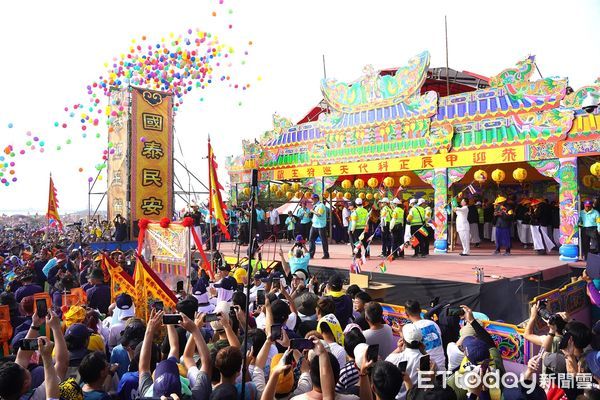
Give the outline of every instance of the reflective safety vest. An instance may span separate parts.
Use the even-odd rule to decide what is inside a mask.
[[[395,207],[392,211],[392,220],[390,223],[390,229],[392,229],[396,226],[400,226],[404,225],[404,211],[403,207],[399,205]]]
[[[381,210],[380,214],[380,218],[383,223],[388,223],[391,221],[392,215],[392,211],[390,207],[388,206],[384,206]]]
[[[352,213],[351,218],[354,222],[354,228],[357,229],[364,229],[367,224],[368,216],[368,211],[361,206],[362,207],[357,207]]]
[[[414,206],[410,209],[409,213],[408,220],[412,226],[420,226],[424,224],[425,220],[425,209],[419,206]]]

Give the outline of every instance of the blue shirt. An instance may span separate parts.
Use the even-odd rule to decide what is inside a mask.
[[[110,362],[112,364],[117,363],[120,365],[116,371],[120,379],[126,373],[127,373],[130,362],[129,355],[126,349],[120,344],[114,347],[111,353]]]
[[[308,273],[308,266],[310,259],[310,255],[311,254],[307,253],[302,256],[304,257],[298,258],[292,255],[289,256],[289,260],[288,262],[290,266],[291,273],[294,274],[297,270],[301,269]]]
[[[265,211],[263,210],[256,209],[255,212],[256,212],[257,222],[264,222],[265,220]]]
[[[119,400],[135,400],[139,395],[138,391],[139,385],[139,372],[126,372],[120,379],[117,391],[118,396]]]
[[[317,202],[313,207],[312,227],[317,228],[325,228],[327,221],[327,212],[325,207],[322,202]]]
[[[592,209],[588,212],[582,209],[579,215],[581,225],[584,227],[597,227],[598,231],[600,231],[600,214],[596,209]]]
[[[310,219],[308,210],[305,208],[301,207],[296,210],[296,214],[295,215],[301,219],[300,223],[302,224],[306,224],[312,221]]]

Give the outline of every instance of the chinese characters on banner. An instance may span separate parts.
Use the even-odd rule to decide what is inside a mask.
[[[304,178],[315,176],[333,176],[354,175],[409,171],[425,169],[457,167],[508,163],[526,161],[525,145],[512,146],[432,155],[369,161],[327,165],[318,165],[272,170],[261,170],[260,181],[269,179],[282,180]]]
[[[172,145],[173,141],[172,116],[172,96],[166,93],[134,88],[132,92],[132,127],[131,150],[131,201],[132,223],[143,218],[154,220],[159,220],[164,217],[171,218],[172,214],[173,183],[172,176],[173,172]]]
[[[109,221],[113,221],[116,215],[120,215],[129,221],[128,194],[129,175],[128,164],[128,113],[120,113],[115,117],[108,134],[108,141],[113,144],[114,153],[109,156],[107,164],[108,184],[107,194],[108,204],[108,217]],[[129,94],[127,89],[111,91],[109,101],[112,109],[121,108],[129,110]]]

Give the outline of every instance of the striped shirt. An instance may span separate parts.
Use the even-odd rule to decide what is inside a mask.
[[[358,384],[359,380],[359,372],[355,364],[355,360],[350,360],[344,365],[340,371],[339,379],[336,385],[336,392],[343,392],[348,389]]]

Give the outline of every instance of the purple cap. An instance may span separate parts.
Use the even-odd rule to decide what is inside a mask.
[[[218,283],[215,283],[214,286],[216,288],[221,288],[225,290],[234,290],[237,285],[237,281],[234,280],[236,279],[230,276],[228,276],[224,278]]]
[[[92,330],[87,327],[86,325],[80,323],[76,323],[67,328],[67,329],[65,333],[65,337],[70,336],[77,338],[81,338],[85,339],[89,337],[91,335],[92,331]]]
[[[591,206],[593,204],[591,200],[585,200],[584,202],[584,206],[589,205]]]
[[[154,389],[153,395],[157,397],[162,396],[169,396],[172,394],[177,394],[181,397],[181,382],[179,376],[179,371],[175,357],[171,357],[158,363],[155,370],[154,375],[156,378],[154,381]]]
[[[463,342],[463,346],[468,359],[472,364],[477,364],[485,360],[490,358],[489,347],[485,342],[472,336],[466,336]]]
[[[123,293],[116,297],[116,307],[122,310],[127,310],[131,308],[133,304],[133,302],[132,297],[125,293]]]

